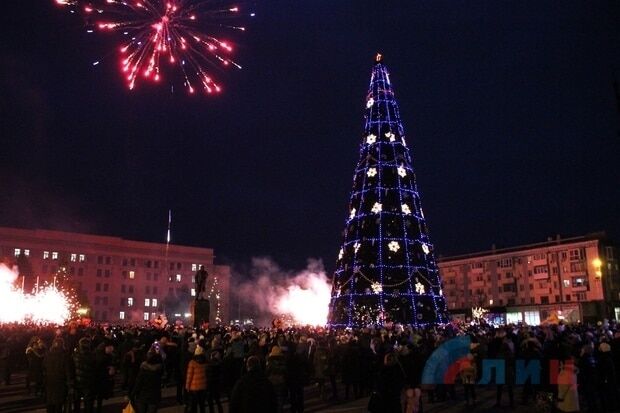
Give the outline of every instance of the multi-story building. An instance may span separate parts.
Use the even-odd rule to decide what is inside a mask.
[[[438,262],[448,308],[454,317],[466,319],[471,316],[472,308],[483,308],[489,311],[489,317],[498,322],[525,322],[529,324],[537,324],[547,319],[564,319],[568,321],[593,321],[608,318],[620,320],[620,275],[617,251],[608,241],[604,233],[597,233],[584,236],[563,239],[558,236],[539,243],[442,258]]]
[[[43,230],[29,230],[0,227],[0,258],[9,259],[18,265],[20,274],[17,284],[27,292],[46,282],[50,283],[61,274],[77,292],[82,305],[89,310],[90,317],[95,321],[117,323],[140,323],[164,313],[170,319],[191,319],[191,303],[195,295],[193,276],[201,264],[210,274],[207,285],[207,292],[211,293],[211,322],[217,318],[226,323],[229,319],[229,290],[231,273],[229,266],[215,265],[213,249],[126,240],[122,238]]]

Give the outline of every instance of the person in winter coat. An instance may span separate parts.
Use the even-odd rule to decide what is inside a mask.
[[[217,405],[218,413],[223,413],[223,407],[220,399],[222,378],[221,365],[222,365],[221,358],[221,351],[212,351],[210,354],[210,358],[207,364],[206,370],[207,378],[207,400],[209,407],[209,412],[214,413],[214,405]]]
[[[329,353],[328,355],[327,343],[323,340],[319,340],[317,348],[316,348],[313,360],[313,373],[314,371],[313,379],[317,384],[319,388],[319,396],[322,401],[325,397],[325,384],[327,376]]]
[[[85,336],[79,340],[75,353],[73,355],[74,375],[75,379],[74,398],[74,412],[77,413],[80,411],[81,399],[84,399],[84,412],[91,413],[93,410],[96,391],[96,365],[95,356],[91,349],[91,340]]]
[[[617,405],[617,383],[615,367],[611,350],[611,346],[606,342],[602,342],[599,346],[597,366],[600,383],[600,389],[599,393],[600,399],[600,404],[604,411],[614,411]]]
[[[196,413],[199,406],[200,413],[205,413],[205,400],[207,384],[206,369],[206,359],[203,348],[201,346],[197,346],[192,359],[188,365],[185,384],[185,388],[189,396],[191,408],[191,413]]]
[[[281,349],[278,345],[274,345],[267,359],[266,370],[266,374],[267,378],[272,384],[277,396],[278,412],[282,411],[287,388],[286,378],[287,376],[287,370],[286,361]]]
[[[276,395],[273,384],[265,376],[261,369],[259,357],[251,356],[246,363],[247,374],[239,379],[232,390],[229,408],[229,413],[274,413],[278,412],[278,407]]]
[[[297,347],[295,351],[290,354],[287,358],[287,367],[286,365],[287,375],[286,380],[288,388],[288,392],[291,405],[290,413],[303,413],[304,407],[304,386],[308,380],[309,372],[307,353],[309,349],[307,345],[300,343]]]
[[[394,353],[389,353],[384,356],[384,364],[380,371],[377,390],[378,394],[378,399],[370,411],[373,413],[402,413],[401,399],[401,395],[406,379],[403,369],[399,364],[397,357]]]
[[[156,413],[161,399],[161,390],[163,370],[163,360],[160,354],[152,349],[147,354],[146,361],[141,364],[140,368],[132,394],[129,396],[136,413]]]
[[[34,394],[39,396],[43,390],[43,361],[45,354],[45,346],[43,342],[40,338],[35,336],[31,338],[31,339],[26,350],[26,356],[28,363],[28,373],[26,379],[26,390],[29,395],[31,392],[31,383],[35,383]]]
[[[472,406],[476,406],[476,397],[475,386],[477,374],[477,364],[473,354],[470,352],[464,359],[460,360],[459,367],[459,375],[464,388],[464,394],[467,407],[470,406],[470,398]]]
[[[579,412],[580,410],[578,389],[577,388],[577,375],[578,371],[575,365],[575,361],[572,358],[565,361],[564,365],[558,376],[558,384],[557,409],[562,412],[571,413]]]
[[[352,338],[346,345],[343,355],[342,364],[342,380],[345,387],[345,398],[349,399],[351,387],[353,391],[353,399],[359,399],[360,395],[361,368],[360,364],[361,358],[359,344],[356,338]]]
[[[107,339],[99,345],[95,351],[96,375],[96,413],[101,413],[102,409],[103,400],[112,397],[114,384],[114,376],[116,372],[113,355],[114,349],[113,343]]]
[[[70,385],[72,380],[72,371],[71,360],[64,347],[64,340],[61,338],[55,338],[49,352],[46,356],[43,363],[45,390],[45,402],[48,413],[62,413],[64,405],[67,399]]]

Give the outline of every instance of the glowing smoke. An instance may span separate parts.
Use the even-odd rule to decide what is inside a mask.
[[[25,294],[14,286],[15,281],[18,277],[18,273],[16,269],[11,269],[4,264],[0,264],[0,324],[17,322],[18,323],[30,322],[40,324],[64,324],[69,318],[72,311],[73,303],[67,295],[52,285],[46,285],[41,288],[34,294]]]
[[[250,273],[253,280],[243,283],[236,288],[238,299],[255,307],[257,322],[261,324],[267,324],[274,318],[282,316],[290,317],[295,324],[306,325],[326,325],[331,291],[331,286],[325,273],[322,261],[310,259],[306,269],[298,273],[283,270],[269,258],[253,258]]]

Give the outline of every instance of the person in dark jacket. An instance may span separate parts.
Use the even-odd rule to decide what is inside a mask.
[[[91,340],[86,337],[79,340],[78,345],[73,357],[75,383],[74,402],[74,412],[79,413],[82,399],[84,400],[84,412],[91,413],[93,410],[96,391],[96,363],[94,354],[91,350]]]
[[[45,346],[43,342],[40,338],[35,336],[30,341],[26,350],[26,356],[28,363],[28,373],[26,379],[26,390],[29,395],[31,391],[31,383],[34,382],[35,386],[34,393],[37,395],[41,394],[43,389],[43,361],[45,354]]]
[[[161,355],[152,349],[147,354],[146,361],[141,364],[139,372],[130,399],[134,408],[137,413],[156,413],[161,399],[161,392],[163,369],[163,361]]]
[[[406,379],[403,369],[399,364],[395,353],[389,353],[384,356],[384,364],[380,371],[377,390],[378,392],[380,403],[376,403],[380,406],[380,410],[375,409],[371,410],[374,413],[378,412],[385,413],[402,413],[401,399],[401,395]]]
[[[113,393],[115,369],[113,353],[114,351],[113,342],[106,340],[100,344],[95,352],[96,370],[96,379],[97,383],[96,388],[96,413],[101,413],[103,400],[112,397]]]
[[[218,413],[223,413],[223,409],[220,397],[221,397],[220,392],[222,380],[221,364],[222,366],[221,357],[221,351],[212,351],[210,354],[210,358],[207,364],[206,370],[207,378],[207,400],[209,407],[209,413],[215,413],[214,409],[214,405],[217,405]]]
[[[304,409],[304,384],[307,382],[309,374],[308,360],[307,355],[308,347],[300,343],[295,351],[287,357],[287,378],[286,378],[291,406],[290,413],[303,413]]]
[[[272,384],[266,377],[261,369],[259,357],[254,356],[250,356],[246,362],[247,374],[239,379],[232,390],[229,409],[229,413],[277,413],[278,407],[275,390]]]
[[[357,400],[360,396],[360,387],[361,371],[360,362],[361,358],[359,345],[356,338],[352,338],[348,343],[345,348],[342,361],[342,380],[345,387],[345,398],[349,399],[351,387],[353,390],[353,398]]]
[[[56,338],[53,342],[50,350],[43,361],[45,393],[45,402],[48,413],[62,413],[63,407],[67,399],[72,375],[71,360],[64,347],[64,340],[61,338]]]
[[[277,397],[278,412],[282,411],[287,390],[287,385],[286,381],[287,377],[287,371],[286,360],[280,346],[274,345],[267,359],[266,372],[267,379],[271,382],[276,393]]]

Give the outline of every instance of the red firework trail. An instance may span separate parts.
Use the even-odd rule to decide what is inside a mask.
[[[89,1],[73,0],[54,0],[58,5],[70,7],[72,12],[78,12],[87,20],[87,32],[103,32],[116,34],[121,38],[118,48],[120,59],[120,68],[129,88],[134,89],[139,80],[161,82],[164,76],[172,76],[173,70],[179,70],[182,75],[184,86],[191,95],[201,87],[207,94],[221,92],[221,86],[214,80],[210,70],[216,65],[241,69],[241,66],[230,58],[233,50],[230,42],[222,39],[217,33],[233,30],[244,31],[245,27],[233,25],[229,23],[239,17],[239,8],[235,6],[222,7],[222,2],[190,0],[136,0],[132,1],[112,0]]]

